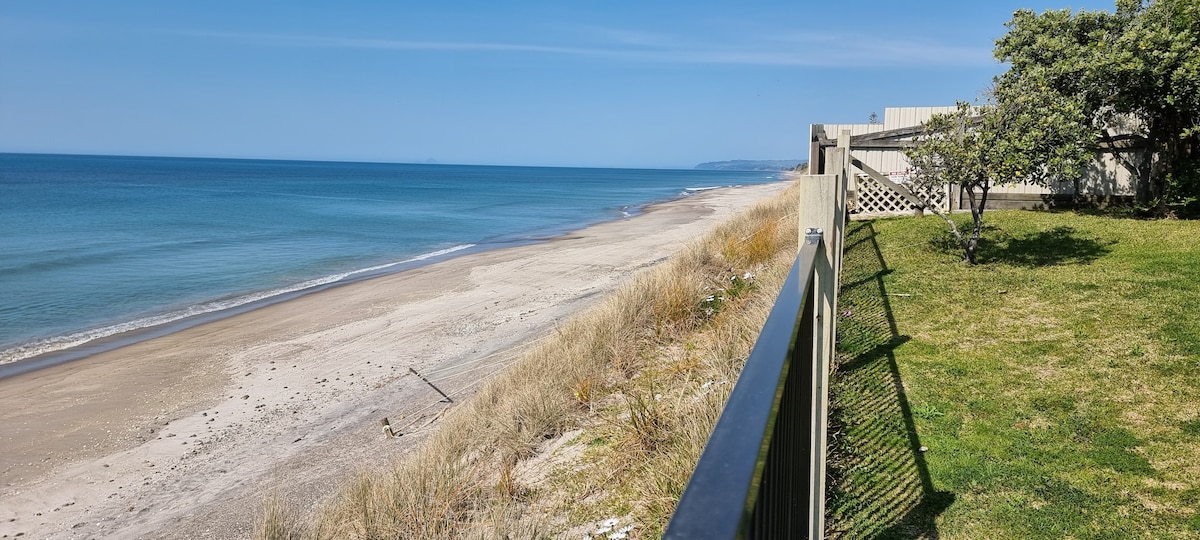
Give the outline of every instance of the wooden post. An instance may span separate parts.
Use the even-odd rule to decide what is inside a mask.
[[[384,417],[382,420],[383,431],[385,435],[389,438],[394,438],[398,437],[398,434],[394,433],[388,418]]]
[[[850,147],[851,131],[846,129],[839,131],[837,142],[837,147],[846,149],[848,151]]]
[[[838,290],[840,286],[840,269],[842,265],[843,249],[846,228],[849,218],[849,208],[848,193],[852,187],[857,190],[857,183],[851,180],[853,176],[852,162],[854,158],[851,154],[849,130],[843,130],[839,138],[839,148],[843,149],[842,171],[835,187],[837,198],[834,211],[835,234],[831,237],[826,239],[829,251],[833,256],[831,260],[833,267],[834,284],[832,305],[836,311]],[[836,316],[831,327],[836,329]]]
[[[829,370],[833,360],[834,346],[835,305],[838,279],[836,265],[840,262],[841,236],[844,225],[846,173],[848,154],[845,147],[828,149],[825,156],[826,170],[840,166],[840,173],[804,177],[801,181],[801,205],[799,215],[800,242],[805,242],[805,232],[820,230],[825,249],[820,250],[815,263],[813,291],[816,310],[812,340],[813,352],[812,378],[813,386],[811,421],[812,426],[809,471],[811,481],[808,514],[808,521],[811,525],[810,538],[823,538],[824,530],[827,420],[828,416],[828,392]]]
[[[836,201],[833,211],[833,233],[825,238],[827,255],[830,265],[827,276],[828,282],[822,285],[822,290],[827,296],[828,303],[826,306],[829,317],[826,321],[825,336],[825,343],[822,351],[825,356],[821,369],[819,382],[822,390],[821,417],[820,427],[818,435],[821,449],[827,451],[827,439],[829,406],[828,402],[829,382],[831,371],[836,353],[838,306],[840,287],[840,271],[842,267],[844,252],[845,232],[849,217],[847,199],[852,180],[850,131],[844,130],[839,138],[839,145],[843,151],[842,160],[842,170],[836,181],[835,191]],[[821,496],[818,500],[818,507],[815,511],[820,520],[814,525],[813,538],[824,538],[824,527],[825,503],[823,482],[826,475],[826,456],[822,454],[818,472],[822,481],[821,488]]]
[[[822,172],[822,153],[820,137],[823,132],[823,126],[819,124],[810,124],[810,147],[809,158],[807,166],[807,174],[818,174]]]
[[[411,373],[417,376],[428,385],[443,397],[445,402],[453,403],[453,400],[451,398],[423,376],[421,375],[414,369],[410,367],[409,370]]]

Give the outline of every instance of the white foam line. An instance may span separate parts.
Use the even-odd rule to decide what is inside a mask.
[[[249,294],[229,299],[201,303],[178,311],[70,334],[43,339],[20,345],[0,352],[0,364],[11,363],[47,353],[66,349],[125,332],[167,324],[190,317],[234,308],[278,296],[338,282],[362,274],[376,272],[408,263],[417,262],[471,248],[477,244],[464,244],[424,254],[405,260],[322,277],[281,288]]]

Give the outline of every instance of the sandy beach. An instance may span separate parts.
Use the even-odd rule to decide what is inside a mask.
[[[714,190],[652,207],[637,217],[593,226],[543,243],[472,254],[391,275],[337,287],[77,361],[0,381],[0,538],[243,538],[248,536],[267,496],[274,494],[311,508],[336,490],[337,484],[365,466],[382,465],[413,448],[434,428],[439,414],[470,396],[480,382],[561,321],[599,299],[640,270],[653,266],[731,215],[783,190],[784,183]],[[403,436],[385,438],[379,422],[386,416]],[[409,370],[415,370],[454,400],[450,403]]]

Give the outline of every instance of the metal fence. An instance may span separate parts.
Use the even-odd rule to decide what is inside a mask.
[[[807,397],[813,390],[811,338],[813,334],[814,308],[813,290],[814,264],[820,243],[820,236],[805,242],[722,413],[668,527],[665,538],[719,538],[758,537],[801,538],[807,533],[806,519],[809,503],[809,462],[812,403]]]
[[[799,253],[671,519],[663,538],[671,539],[798,538],[824,538],[824,493],[828,378],[835,332],[838,277],[844,235],[846,191],[850,162],[847,144],[843,146],[827,151],[825,175],[802,177],[799,219],[802,232]]]

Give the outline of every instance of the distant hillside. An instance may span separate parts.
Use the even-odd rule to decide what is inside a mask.
[[[704,170],[768,171],[777,171],[792,170],[798,165],[806,162],[806,160],[798,159],[790,160],[736,160],[709,162],[698,164],[693,169]]]

